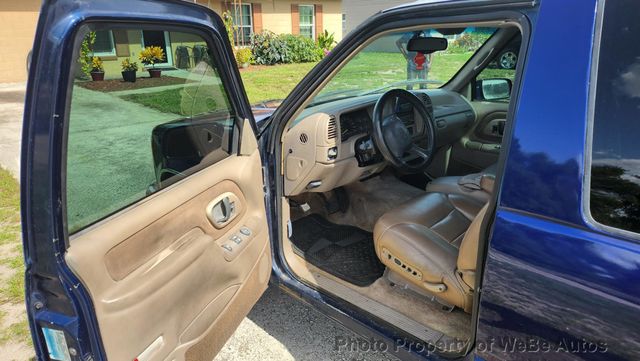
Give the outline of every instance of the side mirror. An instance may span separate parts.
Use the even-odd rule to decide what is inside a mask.
[[[476,98],[480,100],[486,100],[490,101],[495,100],[500,100],[509,99],[512,87],[512,82],[510,79],[502,78],[493,78],[487,79],[477,80],[475,90]]]

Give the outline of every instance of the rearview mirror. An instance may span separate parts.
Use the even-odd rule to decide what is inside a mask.
[[[439,51],[446,50],[448,46],[448,42],[446,38],[432,37],[417,37],[409,40],[407,46],[407,50],[413,52],[417,52],[425,54],[430,54],[434,52]]]
[[[512,83],[510,79],[502,78],[494,78],[490,79],[484,79],[476,81],[476,98],[479,98],[479,100],[503,100],[509,98],[512,87]]]

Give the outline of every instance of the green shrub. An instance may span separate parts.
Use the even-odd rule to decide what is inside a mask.
[[[279,63],[289,63],[289,55],[287,45],[283,38],[278,36],[274,33],[269,31],[265,31],[258,34],[254,34],[251,39],[250,48],[253,54],[254,62],[260,65],[271,65]]]
[[[314,41],[306,37],[298,35],[285,34],[280,36],[285,42],[288,49],[289,59],[288,57],[289,62],[295,63],[314,62],[321,60],[323,55],[322,48],[319,48]]]
[[[233,24],[233,19],[230,11],[226,11],[222,13],[223,24],[224,23],[228,38],[230,43],[233,48],[234,46],[234,35],[233,35],[236,28]]]
[[[252,58],[252,54],[251,49],[247,48],[240,48],[236,53],[236,60],[239,65],[245,64],[250,62]]]
[[[271,65],[281,63],[291,63],[314,62],[321,60],[323,56],[323,50],[311,39],[298,35],[285,34],[277,35],[270,31],[266,31],[259,34],[253,34],[250,46],[255,64],[264,65]]]
[[[95,43],[96,37],[96,32],[88,32],[85,36],[81,44],[80,55],[78,61],[81,67],[81,70],[85,78],[88,78],[93,68],[92,59],[93,61],[93,48]]]
[[[325,31],[319,35],[317,39],[317,44],[319,48],[325,50],[329,51],[332,50],[336,43],[333,32],[330,34],[327,30],[323,30]]]

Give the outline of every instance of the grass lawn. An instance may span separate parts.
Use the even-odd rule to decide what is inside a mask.
[[[406,61],[403,55],[399,53],[377,52],[362,52],[355,57],[340,70],[323,91],[325,93],[337,91],[352,90],[371,90],[385,86],[389,84],[406,80]],[[473,53],[462,53],[456,54],[438,53],[433,56],[431,69],[427,79],[437,81],[443,84],[449,80],[462,66],[470,57]],[[438,87],[442,84],[430,84],[429,89]]]
[[[374,89],[390,83],[406,80],[406,61],[400,53],[365,52],[358,55],[353,59],[341,70],[324,91],[337,91],[351,89]],[[307,73],[314,67],[317,63],[302,63],[298,64],[286,64],[270,66],[256,66],[240,72],[247,95],[251,104],[255,104],[266,100],[279,99],[285,98]],[[124,95],[122,99],[143,105],[165,113],[176,113],[183,101],[182,89],[169,89],[156,92]],[[473,53],[449,54],[443,53],[434,55],[432,68],[429,74],[429,79],[444,83],[449,80],[468,59]],[[429,87],[437,87],[440,85],[432,85]],[[181,115],[188,115],[184,111]]]
[[[374,89],[390,83],[406,80],[406,59],[399,53],[371,52],[361,52],[346,65],[323,91],[328,92],[356,89]],[[254,104],[268,100],[285,98],[307,73],[314,67],[317,63],[303,63],[299,64],[285,64],[270,66],[253,66],[240,72],[250,103]],[[178,111],[184,101],[182,89],[175,88],[146,93],[124,95],[120,98],[166,113],[189,115],[186,111]],[[428,79],[444,84],[459,70],[473,53],[437,53],[433,55],[432,64]],[[77,84],[87,89],[107,92],[118,90],[126,90],[166,85],[174,85],[185,84],[185,80],[165,75],[159,79],[144,78],[135,83],[126,83],[119,80],[113,80],[101,82],[84,82]],[[487,69],[481,74],[480,78],[501,77],[514,78],[514,70]],[[201,109],[194,109],[194,113],[216,108],[217,102],[205,104],[197,103]],[[437,88],[440,84],[430,84],[428,88]],[[212,89],[215,94],[218,89]],[[191,87],[186,84],[185,89]]]
[[[7,170],[0,168],[0,287],[0,347],[19,347],[32,354],[31,347],[31,340],[25,312],[24,299],[24,265],[21,240],[19,186],[17,182]]]
[[[256,70],[241,71],[241,75],[250,103],[255,104],[265,100],[282,99],[286,97],[290,92],[300,81],[317,63],[301,63],[299,64],[287,64],[256,68]]]

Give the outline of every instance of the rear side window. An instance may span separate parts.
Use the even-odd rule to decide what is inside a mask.
[[[69,112],[66,166],[66,191],[67,221],[69,233],[73,233],[174,183],[233,154],[235,116],[208,44],[200,35],[174,31],[113,28],[87,29],[83,32],[71,91],[72,95]]]
[[[606,1],[604,11],[598,64],[593,127],[590,201],[591,216],[599,223],[624,230],[640,233],[640,43],[637,38],[640,34],[640,23],[637,16],[640,12],[640,2],[633,0]]]

